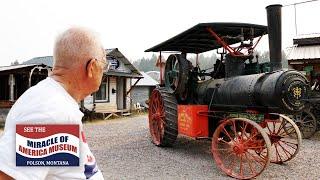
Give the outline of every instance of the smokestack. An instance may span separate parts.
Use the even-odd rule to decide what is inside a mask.
[[[269,44],[270,61],[270,65],[271,71],[282,69],[282,42],[281,17],[281,11],[282,5],[278,4],[273,4],[275,5],[270,5],[266,7],[267,13],[268,30]]]

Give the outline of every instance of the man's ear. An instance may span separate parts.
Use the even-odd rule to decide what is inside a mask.
[[[90,78],[92,78],[95,70],[96,70],[97,62],[93,59],[91,59],[88,64],[86,68],[88,69],[86,69],[87,71],[87,76]]]

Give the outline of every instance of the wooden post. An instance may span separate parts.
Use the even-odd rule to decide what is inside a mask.
[[[29,85],[28,89],[29,88],[31,87],[32,75],[34,71],[37,67],[33,67],[35,68],[32,68],[29,74],[29,80],[28,83],[29,81],[28,87]]]
[[[198,54],[196,54],[196,65],[198,68],[199,65]]]
[[[9,97],[9,101],[13,102],[14,100],[14,93],[15,79],[14,74],[10,74],[9,77],[9,86],[10,92]]]
[[[96,96],[96,92],[95,92],[92,94],[93,98],[93,104],[92,111],[95,111],[96,107],[96,102],[95,104]]]
[[[185,60],[187,57],[187,53],[183,52],[182,51],[181,55]]]
[[[160,62],[160,84],[164,84],[163,81],[163,71],[162,73],[163,69],[162,64],[162,59],[161,50],[160,53],[159,57],[160,59],[159,58]]]
[[[84,109],[84,100],[82,100],[81,99],[80,104],[81,109]]]

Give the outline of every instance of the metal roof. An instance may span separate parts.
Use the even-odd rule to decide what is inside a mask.
[[[24,68],[29,67],[40,65],[45,66],[42,64],[18,64],[20,65],[5,66],[0,66],[0,71],[7,71],[11,70]]]
[[[145,73],[150,76],[152,78],[158,82],[160,82],[160,72],[158,71],[149,71]]]
[[[109,70],[106,74],[105,72],[106,75],[111,76],[116,76],[125,77],[136,78],[140,78],[144,77],[142,75],[134,74],[127,73],[123,72],[117,72]]]
[[[313,33],[311,34],[303,34],[297,35],[292,39],[296,39],[311,38],[315,38],[320,37],[320,33]]]
[[[253,34],[253,37],[258,37],[267,34],[267,26],[259,25],[255,24],[239,23],[200,23],[185,31],[149,49],[145,50],[145,52],[171,51],[178,51],[188,53],[200,53],[215,49],[222,47],[221,46],[212,35],[208,32],[207,28],[210,28],[217,34],[221,37],[235,37],[243,34],[244,40],[248,40]],[[224,40],[230,45],[240,42],[239,38],[230,38]]]
[[[143,78],[139,80],[139,82],[135,85],[138,86],[155,86],[159,84],[159,83],[147,74],[145,72],[141,72],[141,73],[143,76]],[[133,84],[138,80],[133,80],[132,82]]]
[[[314,45],[312,46],[297,46],[291,47],[290,53],[288,54],[287,59],[290,60],[301,60],[316,59],[320,59],[320,45]]]
[[[25,64],[44,64],[50,67],[53,67],[53,57],[51,56],[44,56],[42,57],[36,57],[31,59],[24,62],[22,63]]]

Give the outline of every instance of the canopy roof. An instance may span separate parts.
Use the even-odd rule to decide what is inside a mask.
[[[261,36],[267,33],[267,26],[259,25],[255,24],[239,23],[229,23],[223,22],[221,23],[202,23],[198,24],[187,30],[149,49],[145,50],[145,52],[172,51],[178,51],[188,53],[196,53],[196,54],[204,52],[222,47],[217,41],[209,32],[206,28],[211,28],[218,36],[223,37],[235,37],[243,34],[244,40],[249,40],[253,35],[253,38]],[[230,45],[242,41],[238,38],[229,38],[223,40]]]

